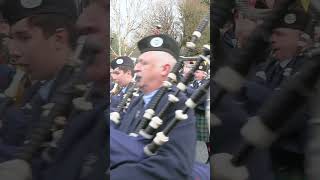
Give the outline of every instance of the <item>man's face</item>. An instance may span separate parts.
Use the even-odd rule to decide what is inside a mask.
[[[192,65],[189,64],[185,64],[183,68],[183,73],[184,77],[188,72],[190,72],[192,68]]]
[[[55,53],[55,41],[52,35],[50,38],[45,37],[42,31],[39,27],[31,26],[28,23],[28,19],[24,18],[16,23],[11,27],[11,38],[9,42],[9,49],[11,56],[15,59],[16,63],[24,66],[26,70],[30,75],[31,78],[37,80],[45,80],[53,78],[53,77],[56,72],[55,62],[49,58],[51,54]]]
[[[201,80],[205,79],[206,75],[206,73],[204,71],[198,70],[194,73],[194,78],[197,80]]]
[[[126,72],[118,68],[117,68],[113,70],[111,75],[113,80],[122,87],[123,87],[127,86],[130,81],[127,80],[131,77],[131,73],[128,71]]]
[[[149,88],[153,89],[152,85],[161,83],[162,82],[161,78],[166,75],[162,72],[162,68],[158,63],[157,58],[153,52],[151,50],[140,55],[137,61],[137,63],[134,70],[135,70],[137,76],[141,78],[139,81],[139,86],[142,90],[145,89],[149,89]],[[157,88],[159,87],[154,87]]]
[[[110,80],[113,81],[114,81],[113,73],[113,69],[111,67],[110,70]]]
[[[88,39],[92,42],[96,43],[100,48],[96,54],[92,64],[87,67],[86,71],[86,75],[89,80],[98,82],[105,83],[109,80],[108,66],[107,55],[107,48],[108,44],[107,37],[109,33],[109,29],[107,21],[107,8],[97,3],[93,3],[86,7],[83,12],[78,19],[77,26],[80,32],[84,34],[88,35]]]
[[[297,54],[299,50],[298,42],[300,39],[300,32],[301,31],[287,28],[276,28],[273,32],[272,36],[271,37],[271,45],[273,53],[273,57],[274,57],[279,60],[284,60],[289,59],[297,55]]]

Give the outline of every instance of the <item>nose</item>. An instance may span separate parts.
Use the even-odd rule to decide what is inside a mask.
[[[272,44],[276,43],[276,35],[272,34],[270,38],[270,41],[268,41]]]
[[[135,73],[136,73],[141,71],[141,67],[140,63],[137,63],[134,68]]]

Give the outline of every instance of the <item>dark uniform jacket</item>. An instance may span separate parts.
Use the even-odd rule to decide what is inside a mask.
[[[166,180],[170,179],[183,180],[187,180],[191,178],[191,174],[194,162],[196,137],[195,120],[193,112],[189,110],[188,115],[188,119],[178,124],[169,134],[170,141],[163,145],[159,150],[157,155],[148,158],[137,163],[125,163],[111,170],[111,179],[116,180],[130,179],[151,180]],[[135,99],[130,106],[125,116],[123,116],[121,123],[118,129],[128,134],[134,132],[142,117],[144,110],[143,100],[141,97]],[[179,93],[180,102],[171,108],[164,118],[164,124],[161,128],[167,125],[168,122],[174,118],[174,113],[176,109],[181,109],[186,99],[185,95],[183,93]],[[160,111],[167,101],[168,94],[173,92],[172,90],[164,95],[156,109],[156,113]]]
[[[86,112],[81,112],[70,118],[70,123],[65,127],[63,136],[59,142],[57,150],[53,157],[53,162],[46,162],[42,160],[37,166],[38,167],[37,172],[39,180],[53,180],[57,179],[62,180],[105,180],[108,176],[107,172],[109,167],[109,125],[106,121],[105,116],[105,111],[108,107],[108,100],[105,96],[92,101],[94,105],[94,109]]]
[[[241,92],[236,95],[227,95],[215,109],[215,114],[222,120],[222,125],[214,128],[212,135],[212,140],[214,143],[214,151],[221,152],[232,152],[236,149],[238,149],[241,141],[240,129],[246,122],[249,117],[255,116],[260,108],[268,99],[272,94],[277,93],[283,83],[294,76],[299,70],[303,63],[303,60],[300,56],[282,64],[283,67],[275,60],[268,61],[265,63],[255,67],[255,72],[249,81],[246,82]],[[285,159],[284,155],[290,152],[302,154],[305,141],[306,120],[308,117],[308,113],[302,109],[294,113],[288,124],[280,131],[281,138],[276,141],[270,152],[264,151],[258,151],[252,154],[251,158],[249,159],[248,166],[251,177],[251,179],[272,179],[271,161],[275,155],[279,157],[279,151],[281,151],[281,155]],[[299,162],[301,157],[297,157]],[[292,164],[297,164],[294,160]]]
[[[0,64],[0,92],[4,91],[9,85],[10,82],[15,72],[15,70],[7,65],[5,64]]]
[[[3,161],[11,159],[19,146],[23,144],[27,137],[27,134],[38,121],[39,121],[41,112],[42,111],[41,106],[45,104],[45,100],[42,99],[38,92],[42,84],[41,82],[35,84],[26,90],[22,104],[23,105],[18,107],[13,105],[7,107],[2,118],[1,136],[0,153],[1,161]]]
[[[130,83],[129,84],[124,90],[124,88],[116,95],[111,96],[110,112],[112,112],[116,111],[117,106],[119,105],[124,96],[133,85],[134,84]]]

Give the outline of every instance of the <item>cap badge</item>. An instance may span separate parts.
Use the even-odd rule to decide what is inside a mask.
[[[162,46],[163,42],[163,39],[159,37],[157,37],[153,38],[150,42],[150,45],[153,47],[158,47]]]
[[[21,4],[24,8],[34,8],[40,6],[42,4],[42,0],[20,0]]]
[[[117,58],[116,63],[119,65],[123,64],[123,59],[118,59]]]
[[[288,14],[284,17],[284,19],[285,23],[288,24],[292,24],[296,22],[296,15],[292,13]]]
[[[266,73],[263,71],[258,71],[256,74],[256,76],[264,80],[267,80]]]
[[[287,77],[291,75],[293,70],[292,68],[285,68],[283,74],[283,75]]]

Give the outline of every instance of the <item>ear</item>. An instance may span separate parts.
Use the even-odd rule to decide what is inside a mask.
[[[68,40],[68,35],[67,31],[63,28],[58,28],[53,36],[55,43],[56,49],[66,48],[65,47],[69,43]]]
[[[169,74],[171,70],[171,66],[169,64],[165,64],[161,66],[162,70],[161,68],[161,73],[160,74],[164,76],[165,76]]]

